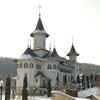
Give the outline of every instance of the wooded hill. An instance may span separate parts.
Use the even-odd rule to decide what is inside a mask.
[[[16,65],[11,58],[8,58],[0,57],[0,80],[6,80],[6,78],[8,75],[12,76],[12,77],[16,75],[16,71],[17,67]]]
[[[83,73],[87,75],[93,74],[95,71],[96,74],[100,74],[100,65],[90,64],[85,63],[81,63],[80,68],[82,70],[79,70]]]

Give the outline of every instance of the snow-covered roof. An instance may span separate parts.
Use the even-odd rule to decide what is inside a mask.
[[[28,54],[24,54],[20,56],[19,59],[32,59],[32,56]]]

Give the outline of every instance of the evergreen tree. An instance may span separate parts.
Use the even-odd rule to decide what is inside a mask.
[[[11,80],[10,76],[8,75],[7,79],[6,77],[6,81],[5,92],[5,100],[10,100],[10,92]]]
[[[66,73],[63,77],[63,85],[65,86],[67,83],[67,77]]]
[[[56,85],[54,86],[58,87],[59,85],[59,74],[58,72],[56,79]]]
[[[49,78],[47,85],[47,96],[50,97],[51,95],[51,80]]]
[[[87,75],[86,78],[87,88],[90,88],[89,81],[89,77]]]
[[[94,81],[94,77],[92,73],[90,76],[91,87],[93,87]]]
[[[22,96],[22,100],[27,100],[28,94],[28,88],[27,90],[28,86],[27,80],[27,76],[26,74],[23,81],[23,85]]]
[[[78,74],[77,79],[77,83],[80,84],[80,78]]]
[[[94,80],[96,83],[97,79],[98,75],[96,74],[95,73]]]
[[[82,83],[84,83],[85,79],[84,75],[83,73],[82,79]]]
[[[59,74],[58,72],[56,80],[58,84],[59,82]]]
[[[93,82],[93,74],[91,74],[90,77],[90,82]]]

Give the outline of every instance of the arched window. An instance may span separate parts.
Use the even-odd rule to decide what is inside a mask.
[[[21,62],[20,64],[20,68],[23,68],[23,64]]]
[[[41,69],[41,65],[39,65],[39,69]]]
[[[24,68],[28,68],[28,63],[25,63],[24,66]]]
[[[70,82],[71,78],[70,80],[70,76],[68,76],[68,82]]]
[[[36,65],[36,69],[41,69],[41,65],[37,64]]]
[[[71,70],[69,70],[69,73],[71,73]]]
[[[66,69],[63,69],[63,72],[66,72]]]
[[[52,65],[50,64],[48,64],[47,69],[52,69]]]
[[[66,69],[66,73],[68,73],[68,69]]]
[[[54,64],[53,67],[53,69],[56,69],[56,64]]]
[[[63,72],[63,68],[60,68],[60,72]]]
[[[58,65],[58,71],[60,69],[60,65]]]
[[[30,63],[30,68],[34,68],[34,67],[33,63]]]

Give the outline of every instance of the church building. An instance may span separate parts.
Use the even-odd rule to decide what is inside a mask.
[[[47,90],[46,89],[48,80],[51,80],[51,85],[53,90],[58,84],[59,88],[61,85],[62,87],[63,81],[64,76],[66,76],[66,84],[70,85],[72,81],[72,77],[75,81],[79,73],[79,65],[77,62],[77,56],[79,56],[79,55],[76,51],[74,46],[72,42],[72,44],[71,48],[69,52],[66,56],[70,57],[67,59],[64,57],[59,56],[55,47],[54,46],[53,51],[49,50],[46,49],[46,39],[49,38],[49,34],[45,31],[41,18],[40,14],[38,20],[35,30],[29,35],[33,38],[33,48],[29,47],[27,47],[23,54],[17,59],[15,60],[17,65],[17,72],[16,89],[16,93],[17,95],[21,95],[23,86],[23,80],[26,75],[27,77],[28,87],[29,95],[33,95],[38,94],[36,95],[45,94]]]

